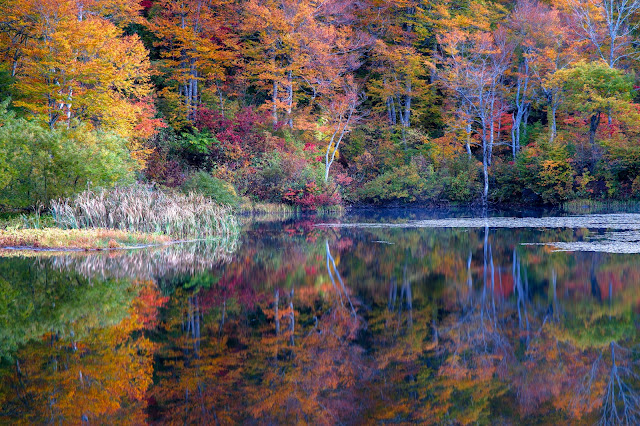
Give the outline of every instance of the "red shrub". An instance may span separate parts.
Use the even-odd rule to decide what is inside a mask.
[[[214,155],[219,161],[241,167],[249,163],[252,158],[266,151],[266,141],[264,135],[259,131],[267,119],[263,114],[259,114],[249,108],[245,108],[240,111],[232,118],[227,118],[216,112],[203,107],[198,112],[195,125],[199,131],[207,130],[220,142],[220,146],[211,147]]]

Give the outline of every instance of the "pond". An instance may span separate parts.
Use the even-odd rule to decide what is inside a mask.
[[[0,423],[257,424],[305,423],[314,424],[426,423],[441,424],[638,423],[640,414],[640,353],[638,333],[640,306],[640,214],[475,218],[470,214],[364,211],[337,218],[302,217],[283,221],[264,221],[246,225],[238,241],[222,245],[212,242],[189,243],[161,249],[0,258]]]

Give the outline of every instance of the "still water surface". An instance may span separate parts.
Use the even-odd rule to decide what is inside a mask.
[[[237,243],[223,246],[210,243],[187,244],[163,249],[84,255],[0,258],[0,423],[183,424],[362,424],[381,423],[480,424],[638,423],[640,414],[640,352],[638,334],[640,301],[640,215],[527,218],[454,219],[441,214],[367,212],[336,219],[303,218],[248,225]]]

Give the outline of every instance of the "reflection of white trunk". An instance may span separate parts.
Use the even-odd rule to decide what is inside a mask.
[[[494,261],[489,237],[490,229],[485,222],[483,242],[482,285],[478,292],[473,291],[472,284],[469,290],[468,303],[453,328],[459,329],[453,334],[449,334],[456,342],[457,350],[471,350],[471,356],[480,355],[479,362],[494,363],[498,358],[501,365],[506,365],[505,360],[513,355],[513,351],[508,342],[502,334],[498,309],[503,305],[499,305],[500,300],[496,301],[495,292],[495,274],[496,266]],[[471,255],[467,259],[468,283],[471,282],[470,277]]]
[[[391,284],[389,289],[389,293],[388,310],[392,312],[395,308],[396,297],[397,291],[397,283],[395,278],[394,276],[391,280]]]
[[[331,262],[333,262],[333,259],[331,255],[329,250],[328,241],[326,241],[326,260],[327,272],[333,287],[337,295],[339,300],[342,307],[344,307],[342,296],[342,292],[337,288],[331,267]],[[395,295],[394,297],[394,304],[395,302]],[[335,263],[334,268],[335,270]]]
[[[223,302],[223,307],[220,324],[219,330],[219,334],[221,334],[224,328],[226,317],[226,298]]]
[[[522,313],[521,309],[522,301],[522,285],[520,277],[520,263],[516,253],[515,247],[513,250],[513,261],[512,274],[514,286],[514,290],[517,294],[517,308],[519,324],[519,327],[522,328]]]
[[[609,283],[609,319],[611,319],[613,304],[613,294],[612,281],[610,278]]]
[[[640,395],[634,386],[629,383],[637,383],[640,377],[633,369],[632,360],[634,356],[631,350],[623,348],[613,341],[610,344],[611,366],[609,371],[606,389],[602,405],[602,416],[599,422],[600,425],[619,424],[626,424],[628,425],[639,424],[640,420]],[[615,350],[619,350],[618,356]]]
[[[493,256],[492,250],[492,246],[489,245],[490,266],[491,278],[491,289],[492,307],[494,323],[494,327],[498,326],[497,325],[497,317],[495,299],[495,272]]]
[[[559,308],[557,296],[557,275],[555,269],[553,269],[552,272],[552,280],[553,302],[553,318],[556,323],[559,319],[559,314],[558,310]]]
[[[280,325],[279,310],[278,312],[279,306],[279,292],[277,289],[275,292],[274,302],[275,318],[275,327],[276,335],[280,335]]]
[[[412,297],[411,284],[407,276],[407,264],[405,263],[403,270],[403,287],[402,291],[405,297],[408,314],[408,327],[412,327],[413,323],[412,308]]]
[[[195,357],[198,358],[199,356],[200,340],[201,336],[200,327],[200,320],[199,299],[197,295],[195,295],[187,298],[187,311],[186,326],[183,325],[183,329],[188,337],[190,333],[193,343],[193,349]]]
[[[342,294],[348,302],[353,316],[355,317],[356,315],[355,309],[352,303],[343,281],[337,268],[333,257],[330,252],[328,241],[327,239],[325,242],[326,247],[327,265],[327,271],[334,288],[335,288],[340,296],[341,304],[342,302]],[[337,288],[335,281],[334,276],[331,271],[332,269],[340,285],[340,288]]]
[[[432,325],[433,339],[434,347],[437,347],[439,342],[439,336],[435,318],[434,320],[433,318]]]
[[[294,293],[292,288],[289,307],[290,311],[290,345],[293,346],[295,345],[294,334],[295,336],[295,319],[293,303],[293,295]]]

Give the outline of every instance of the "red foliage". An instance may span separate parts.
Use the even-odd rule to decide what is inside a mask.
[[[175,160],[166,161],[166,155],[161,154],[154,150],[149,156],[146,162],[145,171],[147,178],[153,181],[169,187],[177,187],[184,183],[186,176],[180,164]]]
[[[295,190],[291,188],[283,195],[283,200],[292,204],[301,206],[302,208],[315,210],[319,207],[337,205],[341,203],[341,199],[339,194],[336,190],[329,194],[329,189],[322,190],[313,182],[309,182],[304,189]]]
[[[147,12],[153,5],[153,0],[141,0],[140,2],[140,6],[143,8],[144,12]]]
[[[513,116],[509,113],[504,112],[498,119],[498,127],[497,131],[500,132],[511,132],[513,125]]]
[[[266,143],[265,138],[259,130],[264,124],[267,118],[264,114],[260,114],[249,108],[245,108],[240,111],[232,118],[227,118],[216,112],[202,107],[198,112],[195,125],[199,131],[209,131],[220,142],[220,146],[210,147],[217,160],[233,166],[246,166],[252,158],[266,150]]]
[[[135,303],[135,308],[144,328],[151,329],[157,326],[158,314],[158,309],[168,303],[169,297],[160,295],[161,294],[152,282],[141,282],[142,287],[138,297]]]
[[[160,129],[169,127],[161,118],[154,118],[156,114],[156,109],[151,98],[147,97],[134,104],[138,109],[137,118],[138,123],[134,129],[136,137],[143,139],[149,139],[156,135]]]
[[[224,274],[218,283],[208,289],[203,289],[200,293],[201,297],[200,304],[204,313],[215,307],[220,307],[226,300],[235,299],[242,305],[252,309],[256,301],[257,295],[252,281],[242,269],[239,270],[235,269]]]

